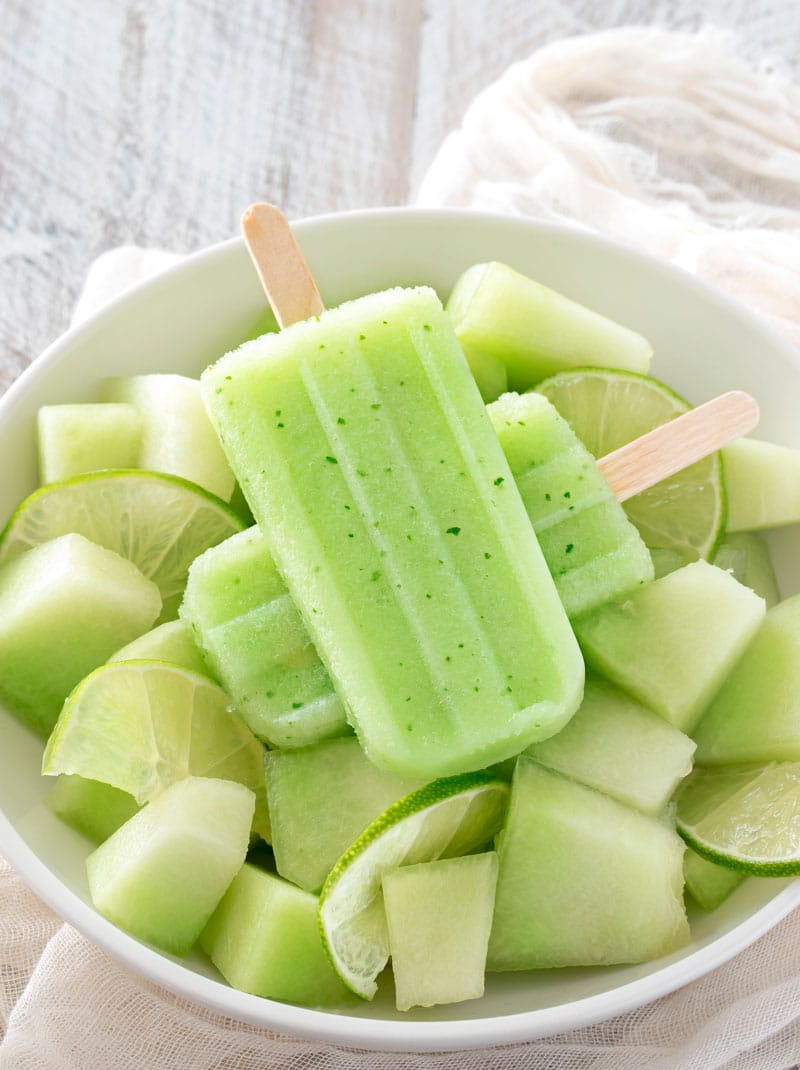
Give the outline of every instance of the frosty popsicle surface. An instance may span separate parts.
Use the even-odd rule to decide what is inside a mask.
[[[552,404],[542,395],[530,392],[524,394],[506,393],[487,407],[566,612],[570,618],[613,599],[653,579],[653,560],[639,533],[628,519],[593,458]]]
[[[218,361],[201,378],[205,404],[251,507],[370,759],[407,776],[441,776],[483,767],[557,731],[578,707],[583,685],[583,661],[507,463],[450,323],[434,291],[424,287],[372,294],[249,343]]]

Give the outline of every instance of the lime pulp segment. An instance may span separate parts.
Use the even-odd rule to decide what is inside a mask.
[[[144,575],[158,585],[164,606],[160,620],[175,617],[191,561],[206,549],[243,528],[244,523],[224,502],[191,482],[178,477],[139,469],[116,469],[93,473],[40,487],[21,503],[0,535],[0,564],[39,544],[63,534],[76,533],[132,561]]]
[[[266,791],[263,774],[264,747],[231,709],[227,695],[207,678],[163,662],[109,662],[86,677],[69,696],[47,744],[41,771],[46,775],[69,773],[100,781],[132,794],[142,804],[172,783],[190,775],[235,780],[252,790],[256,796],[256,831],[266,834]]]
[[[761,876],[786,876],[800,874],[800,824],[797,819],[800,808],[800,762],[774,762],[769,764],[715,769],[697,767],[679,791],[677,798],[677,829],[686,842],[702,857],[741,872]]]

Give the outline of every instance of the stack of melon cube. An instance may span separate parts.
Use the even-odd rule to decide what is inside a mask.
[[[600,365],[615,374],[647,376],[651,351],[644,339],[497,263],[472,267],[458,282],[447,306],[465,373],[456,390],[490,403],[481,434],[504,461],[491,493],[514,495],[515,516],[528,516],[564,608],[558,628],[581,652],[578,683],[551,721],[503,748],[479,742],[458,769],[415,763],[413,739],[396,758],[375,746],[329,636],[320,646],[311,607],[259,506],[256,479],[237,446],[221,412],[237,354],[195,380],[173,375],[146,375],[100,383],[96,402],[43,407],[37,423],[42,487],[11,517],[0,543],[0,695],[9,708],[47,740],[43,769],[57,778],[49,800],[53,811],[96,843],[87,860],[88,890],[97,909],[134,936],[177,955],[201,947],[231,985],[267,998],[331,1007],[390,983],[383,970],[390,959],[400,1010],[481,997],[486,972],[650,961],[677,951],[690,940],[683,882],[701,907],[714,909],[743,877],[685,850],[675,824],[674,794],[697,760],[710,765],[800,760],[800,600],[790,599],[764,613],[778,596],[767,548],[752,531],[800,521],[800,499],[785,490],[800,470],[800,452],[766,443],[741,441],[726,451],[730,531],[713,559],[688,562],[655,578],[650,549],[605,487],[589,453],[536,386],[549,375]],[[287,416],[254,389],[255,405],[281,429]],[[269,360],[271,341],[259,338],[246,348],[247,361]],[[512,718],[507,702],[486,697],[498,721]],[[187,537],[186,503],[206,518]],[[508,591],[488,590],[499,615]],[[419,634],[420,658],[436,636]],[[454,523],[444,539],[454,545],[461,528]],[[366,624],[380,630],[380,606]],[[409,690],[419,666],[408,664]]]

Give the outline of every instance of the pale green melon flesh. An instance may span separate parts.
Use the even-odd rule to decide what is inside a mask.
[[[632,592],[627,597],[576,619],[573,624],[588,664],[683,732],[691,733],[703,711],[752,638],[765,615],[764,601],[726,572],[701,560],[672,572]]]
[[[493,851],[478,854],[437,860],[390,870],[382,876],[382,887],[398,1010],[405,1011],[415,1006],[427,1007],[479,998],[483,995],[486,958],[492,919],[497,877],[497,856]]]
[[[129,561],[75,533],[41,543],[0,567],[0,695],[18,715],[41,733],[49,734],[68,694],[83,677],[106,660],[120,646],[151,628],[162,607],[158,588]]]
[[[360,833],[392,803],[422,786],[423,781],[402,777],[379,768],[369,762],[355,737],[325,741],[302,749],[267,752],[265,763],[267,792],[271,821],[273,849],[278,872],[302,888],[317,892],[335,863]]]
[[[87,857],[87,872],[92,903],[101,914],[134,936],[167,951],[183,956],[194,944],[245,859],[255,801],[253,793],[236,782],[207,778],[189,777],[171,784]]]
[[[197,380],[174,374],[151,374],[105,379],[100,387],[104,401],[126,403],[134,407],[141,416],[141,444],[138,467],[180,476],[193,482],[226,501],[230,500],[234,487],[234,477],[204,409]]]
[[[761,530],[800,522],[800,450],[756,439],[741,438],[722,449],[728,504],[727,531],[732,532]]]
[[[249,528],[203,553],[191,566],[180,614],[189,627],[208,664],[235,702],[239,712],[254,733],[276,747],[302,747],[328,737],[349,733],[344,710],[258,528]]]
[[[201,945],[227,981],[236,989],[266,998],[291,1001],[310,1007],[346,1002],[349,994],[333,969],[323,948],[317,921],[317,897],[272,874],[246,862],[235,877],[210,919],[200,938]]]
[[[713,563],[719,567],[730,571],[738,581],[748,587],[765,600],[768,609],[775,605],[781,599],[769,547],[765,540],[755,532],[727,533],[723,538],[712,559]]]
[[[141,808],[132,795],[111,785],[74,774],[60,774],[46,798],[47,807],[66,823],[96,843],[102,843]]]
[[[738,763],[778,761],[800,761],[800,595],[795,595],[769,610],[756,635],[706,710],[694,733],[697,744],[697,762],[703,765],[726,765]]]
[[[583,703],[571,721],[557,734],[528,748],[526,753],[541,764],[581,782],[648,814],[655,815],[663,810],[681,779],[691,771],[695,744],[689,737],[609,683],[594,675],[588,675]]]
[[[522,395],[506,394],[487,407],[565,609],[570,617],[589,611],[654,578],[652,558],[641,537],[613,495],[594,459],[550,402],[542,394],[530,393]]]
[[[172,620],[157,626],[118,650],[108,659],[109,661],[154,660],[176,665],[189,671],[203,675],[211,676],[210,671],[193,639],[191,631],[187,624],[181,620]]]
[[[741,583],[748,587],[765,600],[768,609],[780,600],[779,589],[769,547],[764,538],[755,532],[725,533],[709,560],[716,566],[730,573]],[[685,555],[681,551],[655,548],[651,549],[656,579],[687,564]]]
[[[456,282],[446,305],[457,336],[465,347],[502,362],[507,370],[509,389],[522,391],[558,371],[585,366],[616,368],[645,373],[649,370],[652,348],[642,336],[587,308],[500,263],[494,262],[472,266]]]
[[[81,403],[42,406],[37,413],[37,437],[40,483],[48,483],[103,469],[137,467],[139,459],[141,438],[141,416],[133,406],[123,403]]]
[[[736,870],[712,862],[700,856],[688,846],[684,858],[684,875],[686,890],[703,910],[710,912],[716,909],[745,880],[745,874]]]
[[[494,917],[487,964],[489,970],[523,970],[547,967],[605,965],[651,961],[680,947],[690,938],[683,902],[682,841],[666,823],[633,810],[596,791],[547,770],[522,756],[515,772],[508,815],[498,843],[499,869]]]
[[[431,289],[375,293],[246,345],[205,371],[202,380],[205,401],[255,516],[370,759],[403,775],[434,777],[486,766],[557,730],[572,714],[580,699],[583,669],[577,646],[481,399],[443,309]]]

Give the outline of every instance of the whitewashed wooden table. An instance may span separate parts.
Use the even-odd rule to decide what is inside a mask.
[[[444,135],[457,124],[471,98],[512,63],[557,37],[641,22],[690,31],[712,23],[738,33],[746,57],[800,71],[800,4],[793,0],[419,0],[0,0],[0,393],[66,325],[89,262],[114,244],[133,243],[190,251],[235,234],[241,208],[256,198],[281,203],[290,216],[408,202]]]

